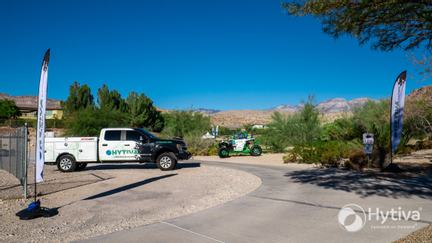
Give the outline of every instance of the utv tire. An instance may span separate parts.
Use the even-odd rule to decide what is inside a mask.
[[[157,166],[160,170],[165,171],[174,170],[176,166],[177,162],[177,159],[174,153],[170,152],[165,152],[158,156],[156,162]]]
[[[72,172],[76,170],[77,164],[74,157],[71,155],[63,155],[59,157],[57,164],[58,169],[62,172]]]
[[[87,166],[87,163],[77,163],[76,171],[80,171],[84,170]]]
[[[258,145],[254,145],[251,150],[250,154],[253,156],[260,156],[262,153],[262,148]]]
[[[229,152],[227,148],[225,147],[221,147],[223,148],[219,148],[218,154],[220,158],[225,158],[229,157]]]

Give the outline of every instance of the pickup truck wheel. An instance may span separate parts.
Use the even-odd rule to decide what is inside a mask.
[[[158,168],[163,171],[173,170],[176,166],[177,162],[176,156],[171,152],[165,152],[158,156],[157,160],[156,161]]]
[[[81,171],[85,169],[87,165],[87,163],[77,163],[76,171],[77,169],[77,171]]]
[[[62,155],[58,160],[57,166],[60,171],[65,172],[72,172],[76,170],[77,164],[74,157],[70,155]]]

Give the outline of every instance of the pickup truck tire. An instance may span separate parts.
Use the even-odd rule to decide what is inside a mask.
[[[72,172],[76,170],[77,164],[74,157],[71,155],[70,155],[66,154],[68,155],[63,155],[59,157],[57,165],[58,169],[63,172]]]
[[[84,170],[87,166],[87,163],[77,163],[76,171],[80,171]]]
[[[159,169],[163,171],[167,171],[172,170],[176,167],[177,161],[175,154],[171,152],[164,152],[157,157],[156,163]]]

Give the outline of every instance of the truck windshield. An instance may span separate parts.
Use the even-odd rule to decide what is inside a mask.
[[[155,139],[153,138],[157,138],[157,137],[149,132],[142,128],[137,128],[139,129],[134,129],[136,130],[143,134],[148,138]]]

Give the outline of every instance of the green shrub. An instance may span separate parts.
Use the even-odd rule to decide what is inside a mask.
[[[198,112],[188,111],[172,111],[167,113],[163,114],[165,122],[165,127],[162,132],[163,136],[179,137],[194,136],[198,136],[200,137],[210,130],[211,127],[210,118]]]
[[[190,134],[186,136],[185,135],[184,139],[188,147],[188,151],[192,153],[192,155],[199,156],[204,156],[213,155],[217,154],[217,148],[214,142],[214,140],[210,139],[202,139],[200,134]]]
[[[387,155],[390,151],[389,152],[390,142],[390,123],[389,121],[390,105],[388,100],[383,100],[379,101],[369,101],[362,107],[355,109],[353,117],[354,126],[356,130],[356,134],[359,136],[364,133],[369,132],[374,134],[375,141],[374,146],[375,153],[374,154],[374,161],[377,161],[379,168],[383,165]]]
[[[269,147],[272,152],[284,152],[288,146],[293,146],[300,147],[304,145],[318,141],[321,134],[321,127],[319,119],[319,112],[314,105],[311,96],[304,106],[301,111],[292,115],[286,116],[276,111],[272,116],[272,120],[267,129],[263,132],[262,141],[265,146]]]
[[[319,141],[307,144],[295,146],[291,152],[289,156],[286,157],[286,161],[297,161],[301,163],[311,163],[324,165],[329,166],[335,166],[344,158],[348,158],[353,151],[357,151],[361,150],[362,145],[358,142],[354,141],[350,142],[336,141]]]
[[[298,160],[298,159],[295,153],[289,152],[283,156],[283,162],[286,163],[290,163],[297,162]]]
[[[19,118],[21,119],[16,119],[0,120],[0,125],[7,126],[16,127],[20,127],[25,126],[26,122],[28,126],[29,127],[36,128],[37,124],[37,120],[35,119],[23,119]],[[64,125],[64,120],[56,119],[46,119],[46,128],[64,128],[65,124]]]
[[[19,108],[18,108],[13,100],[9,100],[5,99],[7,100],[0,100],[0,119],[6,119],[15,118],[21,115]]]

